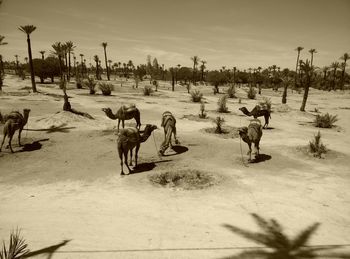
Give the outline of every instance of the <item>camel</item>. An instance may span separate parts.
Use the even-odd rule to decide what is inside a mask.
[[[162,119],[161,126],[164,127],[164,136],[165,138],[160,148],[159,154],[162,155],[164,155],[165,151],[169,146],[172,150],[172,145],[171,140],[172,134],[174,135],[175,143],[175,144],[179,144],[179,142],[176,136],[176,120],[172,113],[168,111],[167,111],[162,114]]]
[[[0,147],[0,153],[3,146],[6,136],[8,136],[9,140],[9,146],[12,153],[14,153],[13,149],[11,144],[13,136],[16,130],[19,130],[18,137],[18,142],[19,146],[22,146],[20,141],[21,137],[21,133],[24,127],[27,123],[29,117],[30,109],[24,109],[23,111],[23,115],[19,112],[18,111],[14,111],[7,115],[2,118],[2,119],[5,123],[3,131],[4,136],[3,137],[2,143]]]
[[[259,155],[259,149],[260,149],[259,145],[262,135],[262,128],[261,123],[259,119],[255,119],[253,120],[252,120],[248,126],[249,127],[243,127],[239,129],[239,134],[243,141],[247,143],[249,148],[249,153],[248,151],[249,157],[249,161],[251,161],[251,155],[252,151],[251,146],[253,142],[256,150],[255,155],[256,159]]]
[[[253,116],[256,120],[259,117],[264,116],[265,120],[265,124],[264,124],[263,128],[267,127],[269,123],[269,120],[271,117],[270,111],[265,109],[260,109],[260,106],[256,105],[253,110],[249,112],[247,108],[246,107],[242,107],[238,109],[244,113],[244,114],[248,116]]]
[[[136,106],[134,105],[127,106],[123,105],[118,110],[116,114],[113,114],[112,110],[109,108],[104,108],[102,109],[109,118],[114,120],[118,119],[118,130],[119,132],[120,121],[122,121],[122,126],[124,129],[124,120],[129,120],[133,118],[135,118],[135,120],[137,124],[137,128],[140,129],[141,125],[140,118],[140,113]]]
[[[130,150],[130,166],[132,166],[132,156],[133,150],[136,146],[135,159],[135,168],[137,165],[138,153],[141,143],[145,142],[149,137],[154,130],[158,127],[154,125],[147,124],[143,132],[136,128],[129,128],[123,129],[119,132],[117,142],[118,152],[120,160],[121,170],[121,175],[124,175],[123,166],[123,154],[124,156],[124,162],[128,169],[130,174],[132,171],[128,164],[128,154]]]

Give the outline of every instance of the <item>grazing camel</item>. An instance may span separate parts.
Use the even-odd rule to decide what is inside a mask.
[[[179,144],[179,142],[176,136],[176,120],[172,113],[168,111],[167,111],[162,114],[162,119],[161,126],[164,127],[164,136],[165,138],[160,148],[159,153],[160,155],[164,155],[165,152],[168,147],[172,148],[172,145],[171,140],[172,134],[174,135],[175,143],[175,144]]]
[[[135,120],[137,124],[137,128],[140,129],[141,124],[140,119],[140,113],[136,106],[134,105],[127,106],[123,105],[118,110],[116,114],[113,114],[112,110],[109,108],[104,108],[102,109],[109,118],[114,120],[118,119],[118,132],[119,130],[120,121],[122,121],[122,126],[124,129],[124,120],[129,120],[133,118],[135,118]]]
[[[3,146],[6,136],[8,136],[9,140],[9,146],[12,153],[14,153],[13,149],[11,144],[13,136],[14,135],[16,130],[19,130],[18,137],[18,142],[19,146],[22,146],[20,141],[21,137],[21,133],[24,127],[27,123],[29,117],[30,109],[24,109],[23,111],[23,115],[19,112],[18,111],[14,111],[7,115],[2,118],[2,119],[5,123],[3,131],[4,136],[3,137],[2,143],[0,147],[0,153]]]
[[[248,151],[249,156],[249,160],[251,160],[251,155],[252,151],[251,146],[253,142],[256,151],[255,154],[255,160],[259,155],[259,149],[260,149],[259,145],[262,135],[262,128],[260,120],[256,119],[255,119],[250,122],[250,123],[248,127],[243,127],[239,129],[239,134],[243,141],[247,143],[249,148],[249,153]]]
[[[132,166],[132,153],[134,148],[136,147],[135,158],[135,168],[137,165],[138,153],[140,146],[140,144],[146,141],[154,130],[158,127],[154,125],[147,124],[142,134],[140,134],[141,132],[136,128],[129,128],[123,129],[119,132],[117,142],[118,152],[120,160],[121,170],[121,175],[124,175],[123,166],[123,154],[124,156],[124,162],[128,169],[130,174],[132,172],[128,164],[128,153],[130,150],[130,166]]]
[[[265,109],[260,109],[260,106],[256,105],[253,110],[249,112],[247,108],[245,107],[238,108],[246,115],[249,116],[253,116],[255,119],[259,117],[264,116],[265,120],[265,124],[264,124],[263,128],[267,127],[269,123],[269,120],[271,117],[270,111]]]

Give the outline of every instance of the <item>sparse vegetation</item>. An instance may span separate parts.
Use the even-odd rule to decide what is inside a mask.
[[[27,245],[25,240],[21,237],[20,232],[17,228],[17,230],[12,232],[10,235],[10,240],[8,244],[8,246],[7,247],[4,240],[3,243],[2,249],[0,249],[0,259],[14,259],[23,258],[29,253],[29,249],[27,249]]]
[[[114,88],[113,84],[109,83],[99,83],[99,88],[102,92],[103,95],[107,96],[111,95],[111,93],[114,89]]]
[[[242,103],[242,99],[240,98],[239,97],[238,103],[241,104]]]
[[[92,95],[95,94],[96,90],[95,92],[96,83],[97,84],[94,79],[93,77],[88,77],[87,80],[84,80],[84,86],[88,88],[90,92],[88,92]]]
[[[247,93],[247,97],[250,99],[255,99],[256,97],[256,93],[257,93],[255,89],[253,88],[255,87],[250,86]]]
[[[266,110],[271,111],[272,105],[271,99],[266,97],[263,97],[263,100],[259,102],[259,106],[263,109]]]
[[[235,86],[232,84],[228,87],[227,91],[228,97],[231,98],[235,98],[236,90]]]
[[[316,117],[314,121],[315,126],[321,128],[331,128],[335,125],[333,124],[338,121],[337,115],[331,115],[328,113],[327,113],[323,115],[316,115]]]
[[[179,188],[186,190],[207,188],[215,183],[215,178],[209,174],[198,170],[194,170],[190,170],[168,171],[161,173],[156,174],[149,176],[149,180],[153,183],[163,186]]]
[[[217,116],[214,120],[215,127],[216,125],[215,132],[217,134],[222,134],[223,132],[223,131],[222,127],[225,121],[223,117],[218,116],[218,118]]]
[[[220,97],[218,101],[218,112],[222,113],[226,113],[228,112],[227,101],[227,95],[224,95]]]
[[[191,100],[194,102],[201,102],[203,95],[199,90],[196,89],[190,92],[191,96]]]
[[[314,156],[315,157],[322,158],[322,154],[325,154],[327,151],[326,147],[321,141],[321,135],[319,130],[317,134],[318,135],[315,135],[313,140],[309,142],[309,150]]]
[[[143,94],[146,96],[150,96],[153,91],[152,86],[148,85],[146,85],[143,89]]]
[[[205,106],[204,102],[201,102],[200,107],[200,111],[199,118],[204,119],[207,117],[207,114],[205,110]]]

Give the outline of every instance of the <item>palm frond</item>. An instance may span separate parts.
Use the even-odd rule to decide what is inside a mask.
[[[223,224],[223,226],[231,231],[259,244],[262,244],[268,246],[270,245],[270,241],[269,237],[264,234],[255,232],[248,231],[228,224]]]
[[[32,25],[26,25],[24,26],[20,26],[18,29],[23,32],[27,34],[28,35],[30,35],[34,30],[35,32],[36,26]]]
[[[26,244],[24,239],[20,236],[20,230],[16,229],[18,230],[12,232],[10,235],[10,241],[7,248],[5,242],[3,242],[2,250],[0,252],[0,259],[12,259],[23,258],[29,251],[29,249],[27,249],[27,244]]]
[[[310,238],[313,233],[317,230],[320,225],[320,223],[314,223],[314,224],[310,226],[306,229],[297,235],[292,242],[292,244],[291,248],[293,249],[297,249],[301,247],[306,245]]]

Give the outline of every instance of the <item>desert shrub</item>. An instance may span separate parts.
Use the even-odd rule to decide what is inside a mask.
[[[89,93],[93,95],[96,92],[95,89],[97,83],[95,81],[93,77],[88,77],[87,80],[84,80],[83,85],[90,89],[88,90],[90,91]]]
[[[82,89],[83,87],[83,82],[80,76],[78,74],[76,77],[76,85],[77,89]]]
[[[107,96],[111,95],[111,93],[114,89],[113,85],[109,83],[99,83],[99,88],[102,92],[103,95]]]
[[[318,133],[318,134],[314,136],[314,138],[313,140],[309,142],[309,151],[316,157],[321,158],[322,156],[323,153],[324,155],[327,151],[326,147],[325,145],[321,143],[321,135],[319,130]]]
[[[12,232],[10,235],[10,240],[7,248],[4,241],[3,245],[0,251],[0,258],[3,259],[10,259],[23,258],[29,253],[29,249],[27,249],[27,245],[25,241],[20,235],[20,231],[17,229],[18,230]]]
[[[191,96],[191,100],[194,102],[201,102],[203,95],[200,91],[196,89],[197,90],[194,90],[190,92]]]
[[[254,87],[250,86],[248,91],[247,93],[247,97],[250,99],[255,99],[256,97],[256,89],[255,91]]]
[[[331,115],[328,113],[327,113],[323,115],[316,115],[316,117],[314,121],[316,127],[325,128],[331,128],[333,127],[335,122],[338,121],[337,115]]]
[[[228,97],[231,98],[235,98],[236,90],[235,86],[232,84],[228,87],[227,91]]]
[[[207,113],[205,111],[205,106],[204,102],[201,102],[200,107],[200,111],[199,118],[205,119],[207,117]]]
[[[59,88],[62,89],[66,89],[66,83],[67,83],[65,78],[61,79],[60,78],[59,84]]]
[[[227,101],[227,95],[224,95],[220,97],[218,101],[218,112],[224,113],[228,112]]]
[[[145,86],[143,90],[143,94],[146,96],[150,96],[153,91],[152,86],[148,85],[146,86]]]
[[[218,116],[218,118],[217,116],[214,120],[214,123],[216,127],[215,129],[215,133],[220,134],[224,133],[223,132],[222,128],[223,124],[225,121],[223,117]]]
[[[238,103],[241,104],[242,103],[242,99],[240,98],[239,97]]]
[[[263,100],[259,102],[259,106],[263,109],[266,110],[271,111],[272,105],[271,99],[266,97],[263,97]]]

